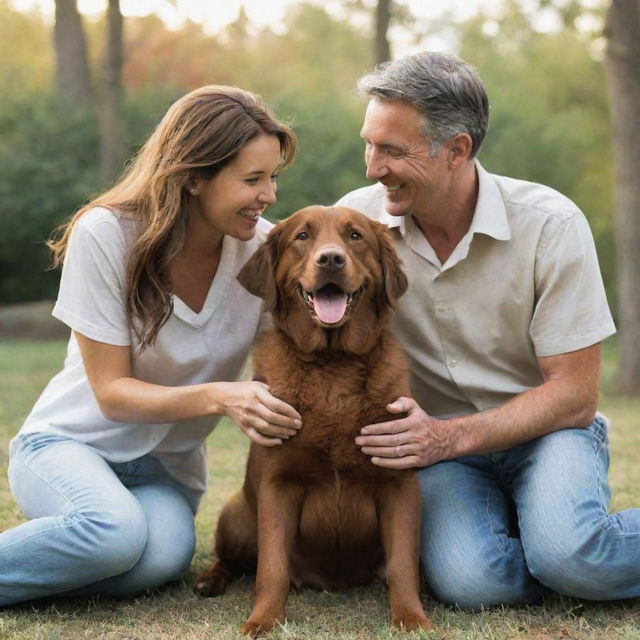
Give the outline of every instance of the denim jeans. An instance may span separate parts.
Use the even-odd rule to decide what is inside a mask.
[[[549,590],[570,596],[593,600],[608,600],[640,596],[640,509],[630,509],[614,514],[608,514],[610,494],[607,478],[609,461],[608,442],[608,421],[599,416],[587,429],[564,429],[509,450],[489,455],[461,457],[422,469],[419,474],[423,502],[421,556],[423,576],[438,599],[465,609],[476,609],[493,605],[537,602]]]
[[[126,597],[179,578],[189,566],[195,547],[194,515],[200,495],[173,481],[158,461],[150,456],[119,464],[109,463],[89,446],[55,434],[36,433],[21,435],[13,441],[9,469],[9,481],[17,503],[29,521],[0,534],[0,606],[46,596],[63,595],[103,595],[107,597]]]

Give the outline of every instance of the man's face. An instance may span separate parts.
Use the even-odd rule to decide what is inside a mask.
[[[417,109],[407,102],[372,98],[368,105],[361,134],[365,142],[365,160],[367,167],[367,179],[382,182],[386,192],[386,209],[392,215],[402,215],[411,214],[419,217],[430,210],[447,187],[447,151],[443,144],[437,157],[431,157],[431,146],[423,132],[421,116]]]

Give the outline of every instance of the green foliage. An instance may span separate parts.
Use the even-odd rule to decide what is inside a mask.
[[[39,93],[13,99],[4,99],[0,105],[0,226],[4,230],[0,237],[0,302],[18,302],[54,296],[57,286],[57,274],[46,272],[48,257],[44,243],[53,228],[74,211],[96,187],[95,154],[97,139],[95,124],[90,115],[69,104],[59,102],[49,93]]]
[[[0,41],[2,48],[2,56],[0,64],[0,95],[4,97],[28,93],[36,89],[47,87],[52,83],[53,61],[50,51],[51,36],[49,28],[38,14],[24,14],[10,9],[6,0],[0,0]]]
[[[49,257],[45,242],[53,230],[71,215],[94,194],[108,186],[100,183],[98,173],[98,132],[93,115],[44,91],[2,101],[0,106],[0,223],[3,233],[0,237],[0,303],[21,302],[56,297],[59,273],[48,269]],[[146,138],[154,125],[181,91],[165,87],[155,90],[148,89],[138,92],[127,101],[124,111],[124,125],[132,154]]]
[[[129,156],[135,152],[172,101],[192,88],[211,83],[239,85],[261,94],[279,117],[291,123],[299,138],[300,150],[296,164],[281,178],[277,204],[268,211],[270,218],[282,218],[299,208],[313,203],[330,204],[348,191],[365,184],[362,142],[359,135],[365,103],[355,92],[356,79],[371,67],[371,41],[362,17],[373,4],[342,0],[343,17],[336,17],[317,4],[303,1],[290,7],[282,34],[250,24],[243,15],[223,33],[211,36],[190,21],[179,31],[168,30],[156,16],[125,20],[126,51],[124,77],[127,92],[124,119]],[[505,0],[500,22],[480,16],[460,25],[445,24],[441,28],[457,32],[461,55],[478,68],[489,89],[492,105],[491,128],[480,157],[487,170],[548,184],[574,200],[588,216],[595,236],[610,301],[614,302],[614,260],[612,236],[612,165],[604,70],[591,53],[591,41],[574,28],[575,6],[562,18],[568,26],[558,34],[536,32],[518,0]],[[109,185],[100,185],[97,175],[97,135],[95,119],[69,106],[56,105],[48,87],[52,86],[53,51],[46,25],[37,15],[18,13],[0,0],[0,40],[10,43],[12,57],[0,61],[0,85],[4,97],[0,105],[0,218],[5,232],[0,239],[0,304],[54,296],[58,274],[46,273],[47,255],[43,242],[51,230],[93,194]],[[94,67],[101,49],[104,24],[85,22]],[[359,27],[349,22],[345,15],[357,16]]]
[[[505,14],[495,32],[486,33],[487,18],[479,15],[461,28],[461,56],[476,66],[487,86],[491,103],[490,129],[480,157],[484,167],[493,172],[549,185],[573,200],[585,213],[593,230],[610,303],[614,306],[615,288],[612,209],[613,205],[613,171],[605,74],[602,64],[591,55],[589,40],[575,29],[567,28],[558,33],[540,33],[535,31],[517,2],[505,2]]]
[[[287,30],[279,36],[266,28],[249,37],[244,24],[236,24],[219,37],[207,36],[193,22],[186,25],[183,32],[171,32],[155,17],[131,21],[125,75],[129,88],[124,109],[124,126],[129,158],[135,153],[172,102],[190,88],[211,83],[240,85],[262,94],[280,118],[292,123],[300,139],[300,154],[296,165],[282,178],[278,204],[269,212],[272,218],[282,218],[301,207],[314,203],[330,204],[349,190],[364,184],[361,140],[358,135],[363,104],[355,97],[355,80],[368,66],[368,42],[350,26],[329,16],[322,8],[302,3],[289,13]],[[0,217],[5,232],[0,239],[0,304],[55,297],[59,273],[46,271],[49,256],[44,244],[51,231],[93,195],[110,185],[99,184],[97,164],[98,136],[95,118],[68,104],[58,103],[49,91],[32,91],[26,95],[11,97],[0,104],[0,194],[3,204]],[[12,23],[20,33],[33,18],[15,14]],[[90,40],[101,38],[96,24],[86,26]],[[51,44],[34,42],[40,60]],[[19,58],[14,65],[29,73],[28,61]],[[0,62],[0,79],[10,72]],[[42,27],[38,21],[31,29]]]
[[[284,218],[298,209],[311,204],[329,205],[349,191],[368,184],[364,176],[363,144],[358,134],[362,121],[362,104],[357,99],[350,103],[344,100],[335,100],[333,95],[317,96],[312,102],[304,96],[291,95],[281,101],[271,101],[279,115],[292,122],[299,140],[299,155],[294,165],[281,177],[278,201],[268,212],[270,218]]]

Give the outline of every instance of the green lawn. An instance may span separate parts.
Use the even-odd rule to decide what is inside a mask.
[[[183,582],[132,601],[59,601],[52,604],[25,604],[0,611],[0,639],[35,640],[115,639],[122,640],[217,640],[240,637],[236,630],[248,615],[252,599],[253,581],[247,578],[231,586],[225,596],[215,599],[199,599],[191,591],[196,575],[211,560],[211,539],[217,513],[225,500],[241,483],[247,443],[232,424],[224,421],[210,438],[210,488],[197,519],[198,545],[192,568]],[[582,638],[609,639],[640,638],[640,601],[599,604],[552,596],[543,606],[490,611],[474,614],[456,612],[425,598],[425,609],[439,627],[436,632],[406,635],[390,630],[385,589],[379,584],[342,593],[315,592],[310,590],[290,594],[287,625],[267,637],[291,640],[357,640],[413,638],[541,640]],[[0,342],[0,511],[3,529],[16,525],[23,520],[9,493],[6,478],[8,442],[20,425],[38,394],[50,377],[62,365],[64,342]],[[604,374],[605,382],[601,408],[612,420],[612,459],[611,479],[614,510],[640,505],[640,400],[620,399],[610,392],[610,381],[615,364],[614,345],[606,345]]]

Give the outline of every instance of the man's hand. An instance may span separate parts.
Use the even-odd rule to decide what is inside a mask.
[[[423,411],[413,399],[402,396],[386,407],[388,412],[394,414],[406,414],[406,416],[395,420],[368,425],[361,429],[361,435],[356,438],[356,443],[363,453],[372,456],[372,463],[382,467],[401,469],[427,466],[454,456],[453,435],[448,421],[435,419]]]

